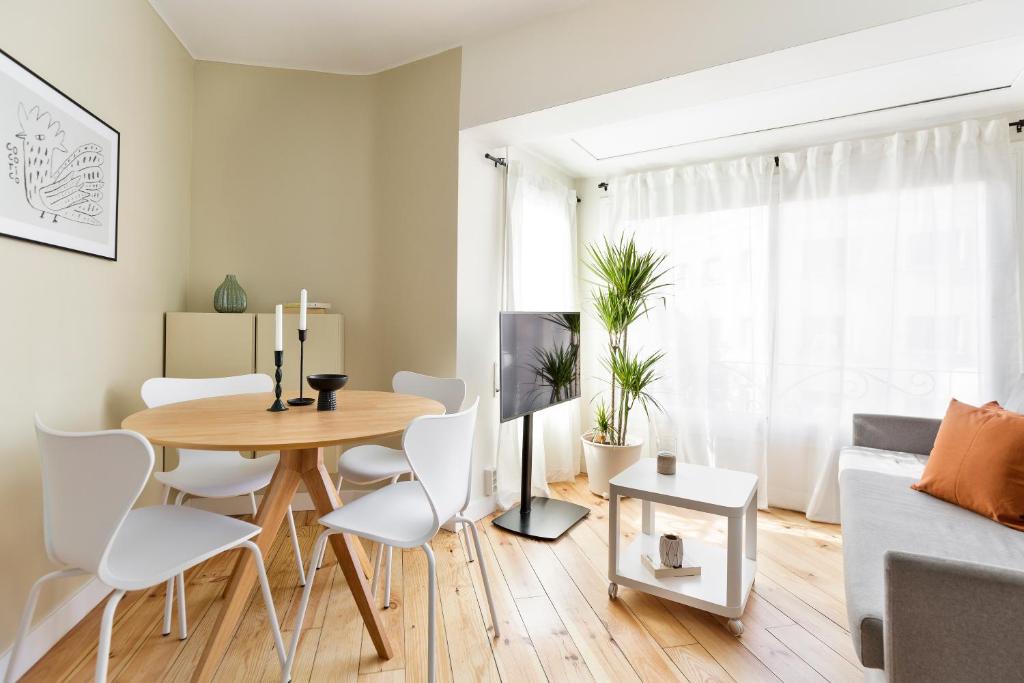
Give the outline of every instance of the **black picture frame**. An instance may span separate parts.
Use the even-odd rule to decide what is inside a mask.
[[[29,122],[40,127],[48,125],[50,133],[55,125],[60,139],[64,139],[66,122],[82,131],[93,132],[99,139],[84,137],[66,142],[65,157],[60,161],[77,161],[81,164],[89,150],[82,151],[88,145],[100,145],[101,164],[84,167],[83,173],[100,171],[101,197],[106,197],[105,206],[100,206],[100,213],[89,215],[89,207],[97,205],[86,199],[54,212],[45,210],[35,224],[9,214],[12,199],[9,185],[15,177],[33,213],[40,208],[28,199],[26,164],[28,157],[27,141],[10,130],[10,126],[0,130],[0,144],[6,158],[0,183],[0,236],[82,254],[114,262],[118,261],[120,172],[120,131],[115,128],[5,50],[0,50],[0,124],[10,123],[11,111],[15,111],[21,122],[26,115]],[[63,231],[74,229],[79,221],[70,216],[96,220],[96,215],[103,215],[104,241],[55,234],[54,228],[42,225],[49,215],[49,225],[71,225]],[[18,101],[12,95],[20,90],[36,97],[28,102]],[[10,140],[22,138],[22,149],[18,151]],[[51,169],[58,161],[55,154],[50,160]],[[89,242],[95,242],[96,248],[91,248]],[[98,182],[90,177],[90,185]],[[86,187],[86,192],[96,192]]]

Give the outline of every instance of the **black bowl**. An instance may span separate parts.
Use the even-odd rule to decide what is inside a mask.
[[[335,391],[341,389],[347,384],[348,376],[344,374],[334,374],[327,373],[323,374],[312,374],[307,377],[307,381],[310,387],[318,391]]]
[[[314,389],[318,391],[317,408],[318,411],[331,411],[336,410],[337,405],[335,392],[345,386],[348,380],[348,376],[344,374],[315,374],[307,376],[308,384]]]

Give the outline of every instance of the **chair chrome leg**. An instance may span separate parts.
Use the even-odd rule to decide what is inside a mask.
[[[393,550],[392,546],[387,546],[387,552],[385,582],[384,607],[386,609],[390,608],[391,598],[392,572],[392,560]]]
[[[388,545],[387,551],[385,590],[383,607],[386,609],[390,608],[391,596],[392,547]],[[398,482],[401,474],[391,477],[390,484],[393,485]],[[373,595],[377,595],[375,589]],[[376,569],[375,571],[375,580],[376,578]]]
[[[168,579],[165,585],[165,600],[162,631],[162,636],[168,636],[171,632],[171,623],[173,606],[174,584],[174,577]]]
[[[187,628],[187,613],[185,597],[185,590],[184,577],[183,573],[179,573],[176,578],[177,587],[178,609],[179,631],[179,640],[186,640],[188,633]]]
[[[478,560],[477,564],[480,570],[489,607],[495,637],[500,637],[500,631],[496,614],[492,593],[487,574],[486,565],[482,558],[481,548],[477,530],[474,524],[465,518],[461,518],[464,522],[463,526],[468,528],[472,535],[476,549],[476,553]]]
[[[22,614],[17,634],[8,660],[6,672],[3,681],[7,683],[13,683],[17,669],[19,656],[29,630],[42,586],[53,579],[81,575],[82,571],[75,569],[65,569],[52,572],[41,577],[33,584],[30,590],[26,605]]]
[[[373,575],[371,585],[371,595],[375,598],[379,584],[379,579],[381,574],[382,564],[384,545],[378,542],[375,557]]]
[[[171,631],[173,604],[175,586],[174,583],[174,576],[166,581],[165,591],[166,589],[165,597],[164,614],[162,630],[162,635],[166,636],[170,635]],[[183,491],[179,491],[175,499],[174,505],[182,505],[185,499],[186,493]],[[182,605],[179,609],[179,615],[184,613],[184,599],[181,599]],[[167,487],[167,494],[171,490]]]
[[[474,560],[474,556],[471,548],[470,535],[467,526],[468,522],[463,522],[461,525],[461,534],[465,549],[468,561],[471,564]]]
[[[251,503],[252,514],[254,519],[258,513],[258,506],[255,498],[255,494],[252,490],[249,494],[250,503]]]
[[[298,572],[300,585],[305,585],[305,577],[301,551],[299,544],[293,513],[292,507],[290,504],[287,509],[287,519],[290,533],[293,552]]]
[[[286,660],[285,651],[271,591],[265,568],[262,554],[258,546],[251,541],[244,541],[237,547],[245,547],[253,554],[257,567],[258,577],[268,615],[268,621],[271,628],[280,665],[284,668]]]
[[[107,674],[109,660],[112,625],[117,606],[120,601],[125,594],[124,590],[115,590],[108,599],[102,616],[95,671],[95,682],[100,683],[105,683]]]
[[[325,548],[331,532],[328,530],[321,533],[316,540],[313,551],[310,556],[308,573],[305,578],[305,585],[296,616],[292,640],[287,654],[287,658],[282,667],[282,683],[289,683],[291,676],[291,670],[293,666],[301,633],[302,627],[318,565],[317,560],[318,552]]]
[[[428,609],[427,613],[428,623],[428,661],[427,665],[428,675],[428,683],[435,683],[436,675],[436,651],[435,643],[436,621],[435,611],[436,595],[436,579],[434,554],[429,544],[429,542],[421,546],[427,558],[428,568]]]
[[[322,568],[323,563],[326,550],[326,544],[321,551],[317,562],[318,568]],[[339,471],[336,483],[336,489],[340,497],[342,482],[342,476]]]

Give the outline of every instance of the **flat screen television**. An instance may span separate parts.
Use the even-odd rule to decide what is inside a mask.
[[[580,393],[579,362],[580,316],[579,312],[501,312],[500,317],[500,370],[501,422],[509,421],[578,397]]]

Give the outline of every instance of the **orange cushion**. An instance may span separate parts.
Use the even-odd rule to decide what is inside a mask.
[[[952,399],[938,432],[934,446],[920,481],[911,486],[915,489],[983,515],[1012,528],[1024,531],[1024,416],[1004,409],[995,402],[977,408]]]

